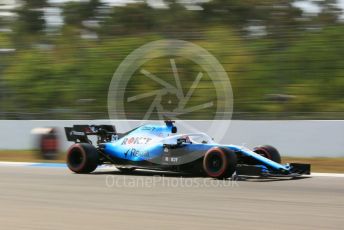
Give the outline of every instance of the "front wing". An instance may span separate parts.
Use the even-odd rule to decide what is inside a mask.
[[[247,148],[241,146],[229,145],[228,148],[237,152],[239,152],[245,156],[255,159],[259,163],[255,165],[243,164],[237,166],[237,175],[245,175],[260,176],[283,177],[295,177],[303,175],[310,175],[311,171],[311,165],[309,164],[294,163],[284,164],[280,164],[264,157],[258,154]]]
[[[286,166],[288,170],[286,171],[274,171],[263,165],[238,165],[236,173],[238,175],[254,176],[271,177],[298,177],[304,175],[310,175],[311,169],[311,165],[309,164],[291,163],[287,165]]]

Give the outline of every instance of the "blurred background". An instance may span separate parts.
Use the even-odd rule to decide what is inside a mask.
[[[0,0],[0,119],[26,120],[35,119],[108,119],[107,102],[108,87],[114,72],[123,59],[134,50],[147,42],[163,39],[180,39],[192,42],[206,49],[218,59],[224,67],[231,81],[234,95],[234,119],[344,119],[344,1],[328,0],[301,1],[269,0],[256,1],[252,0],[109,0],[70,1],[64,0]],[[180,70],[182,75],[187,76],[183,84],[187,89],[197,75],[192,64],[185,62]],[[144,78],[137,78],[134,84],[128,85],[130,94],[152,89],[146,87],[150,83]],[[128,118],[138,118],[146,112],[145,102],[140,106],[127,104]],[[157,65],[158,61],[149,69],[156,74],[167,79],[171,74],[168,64]],[[210,119],[213,115],[213,110],[205,109],[191,115],[187,119]],[[204,84],[202,93],[195,94],[199,100],[207,99],[213,90],[212,84]]]

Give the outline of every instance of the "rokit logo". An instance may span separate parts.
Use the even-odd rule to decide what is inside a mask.
[[[128,138],[124,138],[121,144],[122,145],[143,145],[147,144],[152,140],[151,138],[143,137],[130,137]]]

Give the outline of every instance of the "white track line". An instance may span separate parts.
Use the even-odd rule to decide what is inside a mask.
[[[41,165],[45,164],[44,163],[34,162],[14,162],[4,161],[0,161],[0,166],[8,166],[23,167],[34,166],[38,164]],[[314,173],[316,172],[310,174],[310,176],[317,177],[335,177],[344,178],[344,174],[336,173]],[[114,167],[116,166],[105,165],[103,166],[98,167],[98,169],[113,170],[118,170]],[[49,165],[49,164],[50,163],[46,164]]]
[[[342,177],[343,179],[344,175],[344,174],[334,173],[311,173],[311,176],[318,177]]]
[[[0,161],[0,166],[29,166],[35,164],[37,163],[27,162],[14,162]]]

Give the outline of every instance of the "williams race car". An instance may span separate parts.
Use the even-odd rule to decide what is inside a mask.
[[[255,148],[251,150],[242,146],[217,144],[207,135],[203,133],[177,134],[177,128],[174,124],[174,121],[165,121],[165,124],[161,125],[151,124],[140,126],[126,133],[117,133],[115,127],[110,125],[75,125],[72,127],[64,127],[68,141],[76,142],[69,149],[67,153],[67,164],[70,170],[76,173],[92,173],[99,165],[108,164],[115,165],[119,170],[127,173],[137,169],[143,169],[189,173],[221,179],[232,177],[234,175],[238,175],[270,177],[294,177],[310,174],[310,165],[294,163],[286,164],[281,164],[281,158],[279,153],[274,147],[266,145]],[[89,137],[93,135],[97,137],[97,143],[92,143]]]

